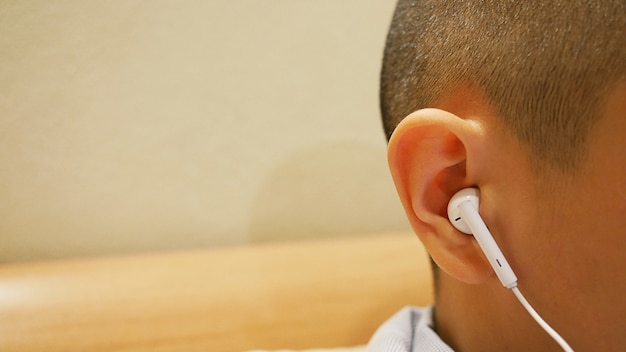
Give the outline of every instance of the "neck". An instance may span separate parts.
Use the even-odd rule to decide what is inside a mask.
[[[436,329],[441,338],[457,352],[490,351],[560,351],[559,347],[534,321],[519,303],[512,292],[502,286],[495,276],[486,283],[479,285],[470,285],[457,281],[440,271],[439,284],[436,301],[435,317]]]

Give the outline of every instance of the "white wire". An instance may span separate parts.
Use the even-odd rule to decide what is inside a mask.
[[[569,352],[573,352],[573,350],[565,340],[546,322],[543,319],[530,304],[516,286],[510,288],[523,306],[538,324],[559,344],[564,351]]]

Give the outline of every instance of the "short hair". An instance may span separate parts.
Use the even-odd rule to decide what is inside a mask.
[[[384,126],[388,139],[400,120],[415,110],[434,106],[440,98],[462,85],[477,88],[495,110],[503,123],[526,147],[532,160],[560,171],[572,171],[584,156],[586,138],[601,112],[602,102],[609,90],[626,77],[626,4],[625,0],[571,1],[468,0],[418,1],[399,0],[388,32],[381,75],[380,100]]]

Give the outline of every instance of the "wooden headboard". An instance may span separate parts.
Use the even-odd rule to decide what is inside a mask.
[[[185,251],[4,265],[0,265],[0,351],[243,351],[252,349],[311,348],[350,346],[366,343],[376,327],[404,305],[426,305],[432,302],[431,277],[427,256],[413,234],[382,234],[332,239]]]

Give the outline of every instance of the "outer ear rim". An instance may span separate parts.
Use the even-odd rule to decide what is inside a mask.
[[[466,169],[474,166],[466,164],[471,160],[480,160],[468,156],[479,151],[480,141],[484,135],[481,125],[474,120],[462,118],[444,110],[430,108],[415,111],[400,122],[390,139],[388,149],[388,161],[393,180],[411,225],[433,259],[441,269],[457,280],[472,284],[482,283],[494,274],[488,262],[474,238],[459,231],[449,222],[447,215],[447,205],[450,199],[459,189],[474,186],[471,175],[465,170],[462,174],[453,172],[453,167]]]

